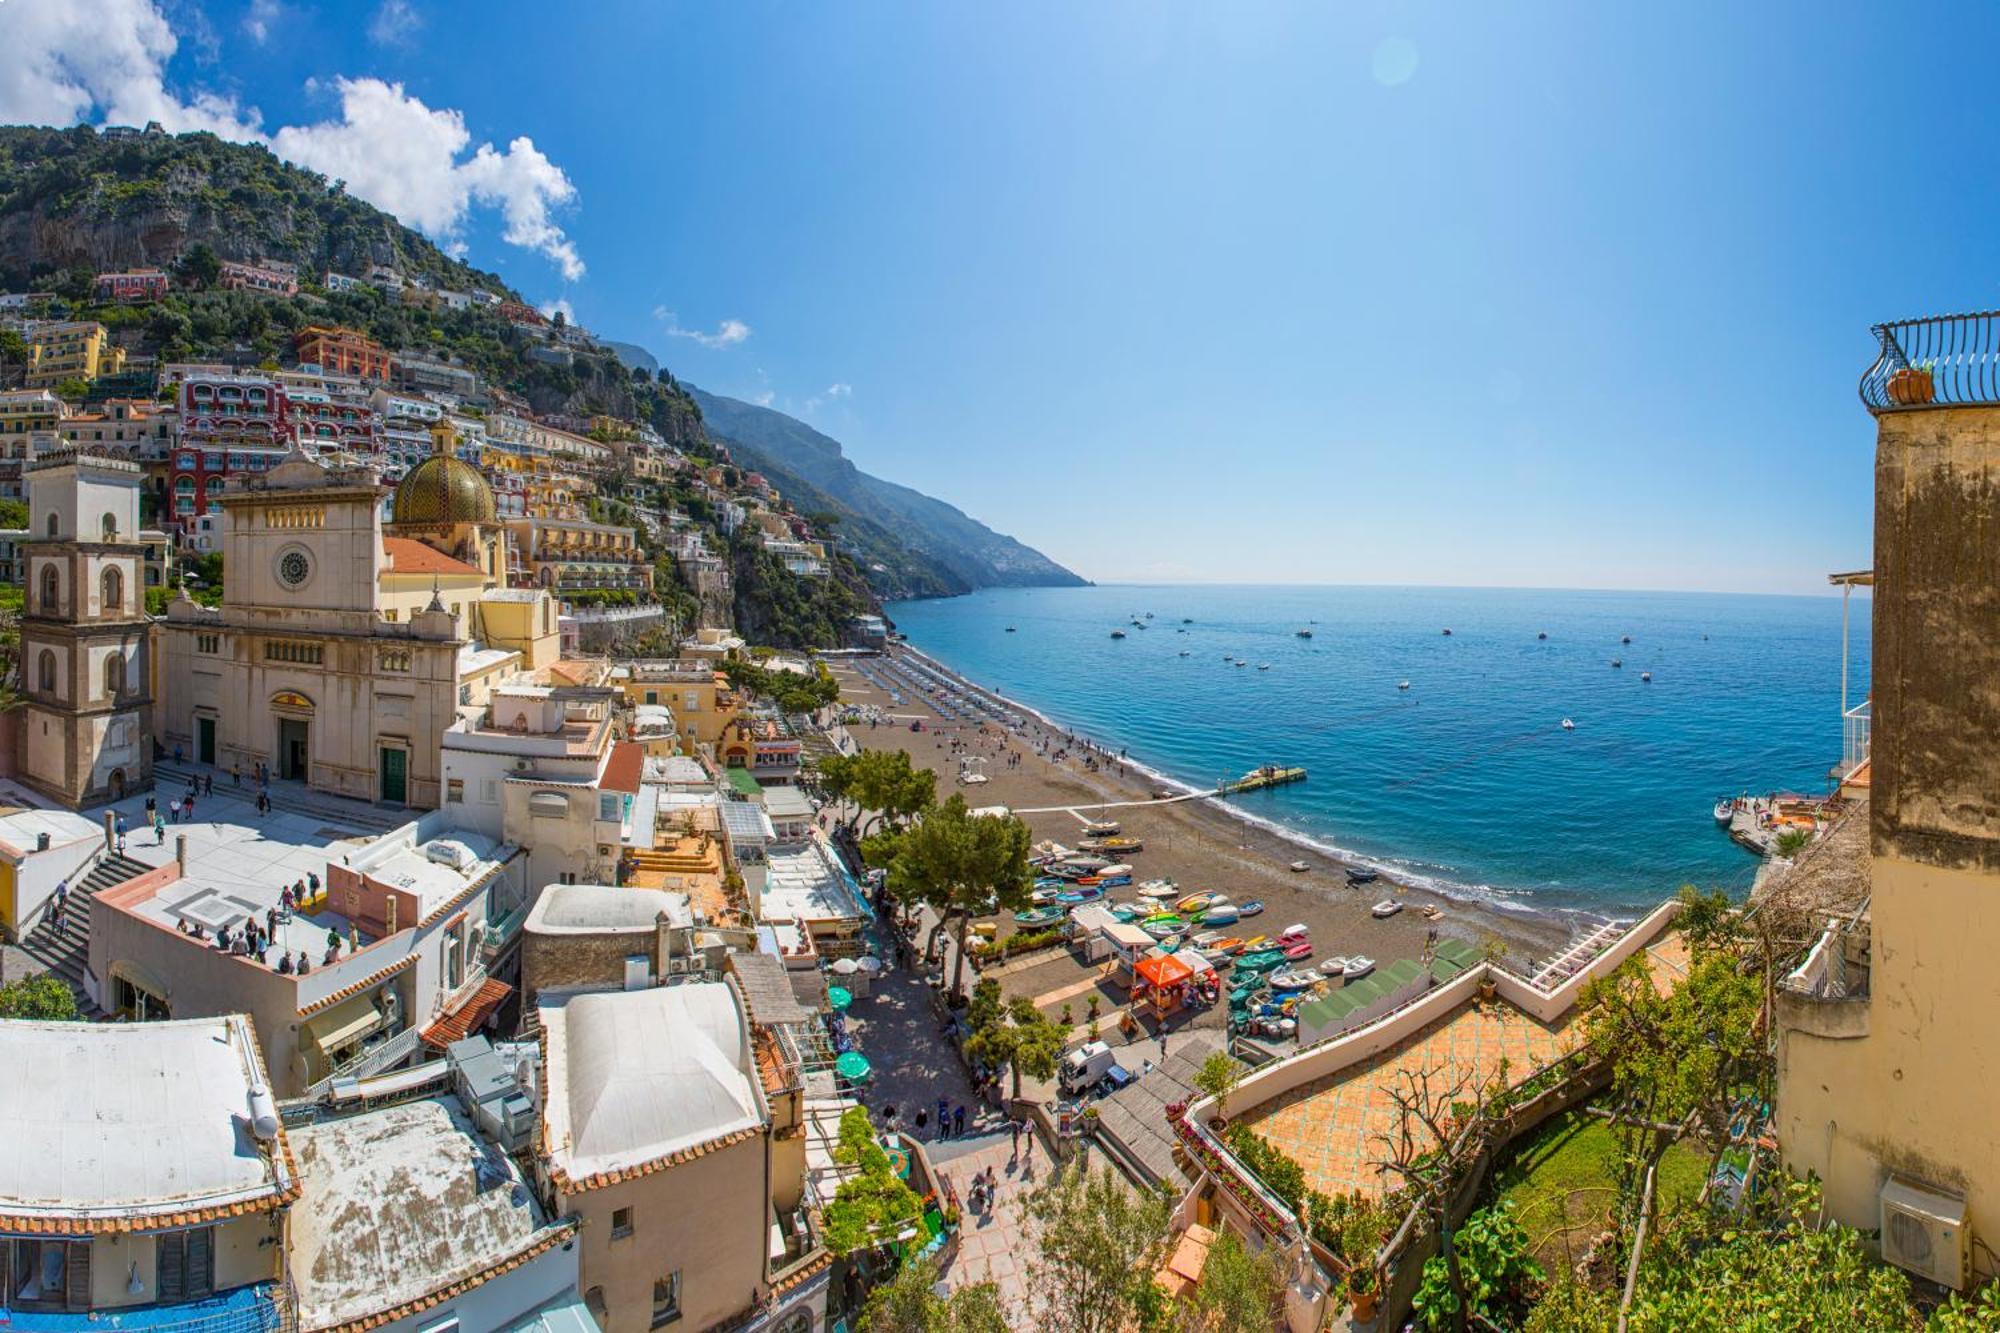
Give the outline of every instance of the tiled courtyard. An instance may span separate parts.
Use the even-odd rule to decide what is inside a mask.
[[[1309,1187],[1330,1194],[1358,1191],[1372,1196],[1383,1193],[1386,1185],[1375,1163],[1389,1154],[1381,1138],[1396,1131],[1399,1112],[1388,1091],[1408,1085],[1401,1072],[1445,1068],[1432,1082],[1433,1088],[1448,1087],[1469,1070],[1474,1086],[1490,1076],[1502,1058],[1509,1062],[1509,1079],[1519,1079],[1569,1049],[1572,1038],[1566,1022],[1551,1028],[1503,1002],[1465,1005],[1373,1059],[1303,1086],[1270,1103],[1239,1115],[1238,1119],[1302,1165]]]

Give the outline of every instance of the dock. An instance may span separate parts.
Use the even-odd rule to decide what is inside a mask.
[[[1247,774],[1240,779],[1221,783],[1216,790],[1218,795],[1237,794],[1305,781],[1308,775],[1305,767],[1286,767],[1266,765]]]

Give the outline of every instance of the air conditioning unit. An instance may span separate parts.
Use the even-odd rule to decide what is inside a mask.
[[[1883,1185],[1880,1195],[1881,1251],[1885,1261],[1948,1288],[1961,1291],[1967,1286],[1969,1265],[1969,1239],[1965,1224],[1965,1202],[1892,1177]]]

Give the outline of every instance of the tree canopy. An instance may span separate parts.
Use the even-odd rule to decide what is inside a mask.
[[[886,877],[889,891],[905,904],[924,904],[937,912],[943,924],[955,926],[957,947],[951,992],[962,995],[966,929],[973,916],[988,910],[1016,911],[1028,905],[1033,879],[1027,859],[1032,834],[1024,822],[1012,816],[974,815],[961,795],[953,794],[944,804],[932,808],[900,837]]]
[[[1137,1193],[1108,1167],[1093,1173],[1072,1163],[1025,1199],[1022,1206],[1036,1236],[1036,1255],[1029,1272],[1029,1289],[1036,1325],[1046,1333],[1118,1333],[1159,1315],[1161,1293],[1153,1280],[1167,1244],[1170,1203],[1164,1193]]]

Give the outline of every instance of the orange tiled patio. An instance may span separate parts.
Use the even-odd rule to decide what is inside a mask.
[[[1549,1026],[1501,1001],[1467,1005],[1422,1029],[1388,1051],[1345,1070],[1307,1084],[1237,1118],[1301,1164],[1309,1187],[1330,1194],[1358,1191],[1374,1197],[1384,1192],[1386,1184],[1374,1163],[1389,1154],[1380,1137],[1395,1132],[1399,1113],[1387,1090],[1403,1085],[1400,1070],[1419,1071],[1445,1065],[1444,1087],[1469,1070],[1475,1084],[1490,1076],[1502,1058],[1509,1062],[1509,1079],[1519,1079],[1570,1049],[1573,1040],[1568,1021]]]

